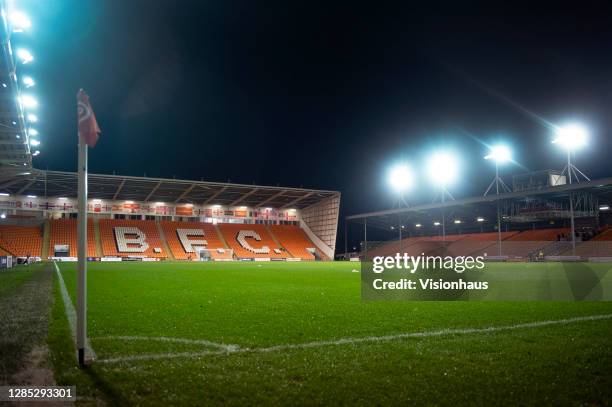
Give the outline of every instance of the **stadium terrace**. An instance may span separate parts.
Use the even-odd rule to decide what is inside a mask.
[[[127,259],[158,260],[287,260],[291,261],[333,259],[334,255],[340,196],[338,192],[330,191],[164,179],[90,174],[89,183],[92,198],[88,200],[89,227],[88,236],[88,257],[105,261]],[[0,211],[5,215],[0,230],[1,250],[14,256],[61,260],[76,260],[76,228],[77,202],[74,196],[76,177],[74,173],[32,170],[32,174],[17,176],[0,184]]]

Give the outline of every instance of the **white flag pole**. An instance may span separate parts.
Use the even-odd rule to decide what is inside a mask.
[[[88,147],[79,133],[78,142],[78,222],[77,226],[78,248],[78,271],[77,294],[77,345],[79,366],[85,366],[85,347],[87,335],[86,319],[87,305],[87,193],[87,157]]]

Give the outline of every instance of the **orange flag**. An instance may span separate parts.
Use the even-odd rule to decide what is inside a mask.
[[[99,127],[89,101],[89,97],[82,88],[80,89],[77,94],[78,129],[79,136],[82,137],[85,142],[88,146],[94,148],[99,138],[101,131]]]

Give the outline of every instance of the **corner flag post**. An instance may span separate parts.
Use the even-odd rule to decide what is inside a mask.
[[[78,249],[77,307],[77,318],[76,337],[78,353],[78,361],[80,366],[85,366],[85,351],[87,340],[87,327],[86,323],[87,305],[87,211],[87,174],[88,146],[93,148],[98,141],[100,130],[90,104],[88,96],[81,88],[77,94],[78,132],[78,220],[77,227]]]
[[[78,249],[78,273],[77,306],[77,344],[79,365],[84,366],[85,362],[86,322],[87,290],[87,189],[87,170],[88,146],[83,138],[79,133],[78,142],[78,218],[77,227]]]

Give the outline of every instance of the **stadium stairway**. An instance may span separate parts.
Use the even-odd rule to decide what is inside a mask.
[[[94,224],[93,222],[94,228],[95,246],[96,256],[102,258],[103,257],[102,242],[100,232],[99,219],[94,219]]]
[[[44,261],[48,259],[50,240],[51,228],[49,219],[44,220],[43,229],[43,233],[42,250],[41,257]]]
[[[163,248],[167,254],[169,260],[174,260],[176,259],[172,250],[171,250],[167,240],[163,229],[160,222],[156,220],[156,226],[158,230],[163,247]]]

